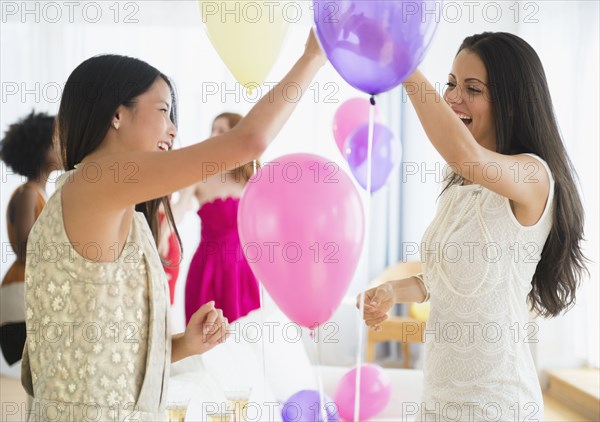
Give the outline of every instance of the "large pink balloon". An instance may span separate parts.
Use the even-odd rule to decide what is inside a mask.
[[[344,154],[344,147],[348,136],[360,126],[369,122],[370,109],[371,105],[369,100],[361,98],[352,98],[341,105],[337,110],[334,117],[333,128],[334,137],[339,150]],[[375,121],[379,120],[378,108],[375,106]]]
[[[238,229],[244,253],[252,270],[284,313],[293,321],[308,328],[314,328],[329,320],[341,301],[354,274],[361,252],[364,234],[364,217],[361,199],[350,178],[338,166],[317,155],[307,154],[291,154],[267,164],[250,180],[243,193],[238,210]]]
[[[360,401],[359,420],[364,421],[372,418],[382,412],[389,402],[392,394],[391,382],[387,374],[385,374],[382,368],[373,364],[363,364],[361,368],[360,393]],[[355,367],[345,374],[339,382],[335,395],[334,400],[338,407],[338,411],[341,418],[346,421],[354,421],[354,415],[356,376],[357,369]]]

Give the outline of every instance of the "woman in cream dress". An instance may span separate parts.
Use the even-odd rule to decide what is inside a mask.
[[[546,317],[559,315],[574,304],[576,290],[586,262],[581,249],[583,234],[583,210],[574,179],[574,172],[561,139],[541,61],[531,46],[517,36],[506,33],[484,33],[465,38],[455,58],[443,99],[418,70],[403,83],[410,86],[410,98],[428,138],[453,170],[441,195],[434,219],[424,234],[421,249],[423,273],[403,280],[392,280],[365,294],[365,321],[377,330],[393,303],[431,301],[431,312],[425,330],[424,389],[422,402],[405,404],[405,410],[419,421],[543,421],[543,397],[528,343],[535,342],[536,325],[529,322],[529,310]],[[417,207],[429,206],[418,202]]]
[[[165,419],[165,401],[170,362],[209,350],[226,337],[227,321],[211,301],[203,306],[191,317],[184,333],[172,336],[168,332],[168,299],[167,284],[156,247],[159,223],[157,212],[159,203],[163,203],[169,222],[173,220],[166,196],[205,178],[203,162],[219,163],[228,170],[259,157],[279,131],[297,104],[287,101],[283,91],[288,84],[297,84],[306,93],[310,81],[326,60],[311,33],[304,53],[281,82],[250,111],[245,119],[231,131],[192,146],[171,151],[176,134],[176,109],[173,89],[169,79],[146,62],[123,56],[99,56],[86,60],[73,71],[66,83],[58,115],[58,131],[66,172],[59,181],[56,191],[32,229],[29,239],[26,272],[26,321],[28,338],[23,359],[23,384],[33,399],[30,420],[133,420],[156,421]]]

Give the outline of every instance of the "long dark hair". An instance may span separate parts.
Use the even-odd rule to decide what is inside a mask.
[[[58,126],[57,136],[60,141],[65,170],[71,170],[89,154],[98,148],[107,134],[118,106],[133,107],[135,98],[146,92],[158,78],[162,78],[170,88],[172,97],[171,120],[177,125],[176,95],[171,80],[155,68],[143,61],[130,57],[115,55],[103,55],[90,58],[79,65],[70,75],[65,86],[57,118]],[[168,197],[162,197],[136,205],[136,209],[145,215],[157,245],[158,241],[160,223],[158,214],[159,206],[163,204],[168,222],[176,234],[181,248],[181,240],[175,224]]]
[[[524,40],[512,34],[499,32],[495,33],[487,32],[465,38],[457,54],[466,49],[478,55],[487,69],[489,93],[495,123],[496,149],[498,153],[510,155],[532,152],[547,162],[555,181],[554,192],[554,213],[551,231],[542,250],[541,259],[536,268],[532,281],[532,289],[527,297],[532,310],[545,317],[556,316],[574,305],[577,290],[587,262],[581,248],[584,224],[584,211],[575,181],[576,173],[563,144],[557,123],[543,66],[535,50]],[[462,177],[455,173],[450,176],[447,186],[462,182]]]

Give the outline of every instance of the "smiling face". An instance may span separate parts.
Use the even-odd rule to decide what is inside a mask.
[[[448,78],[447,88],[443,97],[467,127],[478,143],[489,150],[496,150],[495,128],[492,104],[489,91],[487,71],[484,64],[478,55],[464,48],[456,57]]]
[[[111,130],[116,130],[118,137],[125,141],[128,150],[143,151],[165,151],[171,149],[177,133],[176,128],[170,117],[172,104],[171,91],[165,80],[159,77],[147,91],[134,99],[130,105],[124,106],[119,106],[116,116],[113,120],[113,126]],[[118,129],[113,128],[116,123]]]

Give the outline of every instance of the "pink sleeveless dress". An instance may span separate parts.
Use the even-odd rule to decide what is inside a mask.
[[[260,307],[258,283],[243,254],[238,233],[237,214],[240,199],[229,197],[225,199],[219,199],[206,203],[199,209],[198,214],[201,220],[201,242],[192,259],[187,277],[185,292],[185,301],[186,323],[190,320],[191,316],[205,303],[214,300],[217,308],[222,309],[224,315],[230,323]]]

